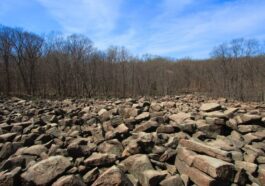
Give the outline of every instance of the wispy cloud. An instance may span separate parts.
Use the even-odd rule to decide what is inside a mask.
[[[202,58],[207,57],[213,46],[224,41],[239,37],[248,37],[261,39],[265,39],[264,32],[265,34],[265,1],[261,0],[226,0],[222,1],[218,0],[163,0],[159,1],[147,0],[129,0],[125,1],[119,0],[40,0],[35,0],[43,5],[63,28],[63,33],[82,33],[88,35],[96,44],[99,48],[105,48],[110,45],[123,45],[127,47],[135,54],[139,54],[150,53],[158,55],[180,57],[190,56],[196,58]]]
[[[257,37],[265,31],[264,25],[265,21],[265,14],[264,10],[265,6],[265,2],[257,1],[246,1],[242,0],[240,1],[235,1],[231,3],[217,4],[198,4],[194,13],[188,12],[176,16],[163,14],[159,15],[152,23],[154,32],[149,38],[149,45],[146,46],[144,50],[151,53],[156,53],[164,55],[169,55],[184,56],[188,55],[194,57],[207,57],[208,54],[213,46],[225,40],[229,40],[236,37]],[[190,8],[188,7],[182,6],[183,10]],[[199,12],[198,9],[204,9]]]
[[[61,24],[64,29],[64,32],[69,33],[77,32],[80,33],[88,33],[96,37],[101,35],[101,34],[110,32],[115,29],[117,20],[119,17],[119,11],[121,0],[95,0],[97,1],[89,0],[67,0],[69,1],[61,0],[36,0],[38,1],[47,8],[57,21]]]

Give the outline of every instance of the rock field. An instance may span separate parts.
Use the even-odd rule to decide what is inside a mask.
[[[192,185],[205,186],[216,185],[220,186],[231,185],[265,185],[265,103],[246,103],[223,99],[212,99],[201,96],[189,95],[177,96],[156,98],[124,99],[68,99],[60,101],[50,100],[25,100],[17,98],[0,99],[0,186],[8,186],[23,185],[28,186],[37,185],[44,186],[48,185],[57,186],[133,186],[185,186]]]

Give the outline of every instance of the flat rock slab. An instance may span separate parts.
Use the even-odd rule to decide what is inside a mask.
[[[204,112],[208,112],[220,109],[221,107],[221,105],[217,103],[204,103],[206,104],[202,104],[200,108],[200,110]]]
[[[231,153],[228,152],[217,148],[212,147],[203,143],[194,140],[190,140],[182,139],[179,143],[183,146],[189,149],[199,153],[206,154],[213,157],[226,161],[231,162],[231,157],[232,157]]]

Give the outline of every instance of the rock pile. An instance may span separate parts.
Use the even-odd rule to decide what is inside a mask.
[[[159,185],[164,186],[181,186],[196,185],[200,186],[223,185],[265,185],[265,105],[261,103],[245,103],[223,99],[210,99],[206,97],[191,95],[173,97],[129,99],[111,99],[107,100],[93,99],[68,99],[60,101],[43,100],[33,101],[14,98],[0,100],[0,186],[28,185],[53,186],[65,186],[69,185],[80,186],[90,185],[95,186],[130,186],[134,185],[151,186]]]

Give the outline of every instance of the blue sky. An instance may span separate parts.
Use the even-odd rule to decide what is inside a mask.
[[[111,45],[125,46],[135,55],[150,54],[180,58],[185,57],[200,58],[204,58],[208,57],[210,52],[213,47],[221,43],[238,37],[253,38],[260,40],[265,40],[265,0],[0,0],[0,24],[11,26],[23,27],[27,30],[39,33],[48,33],[52,31],[58,31],[66,35],[73,33],[77,33],[84,34],[90,38],[98,48],[105,49]]]

